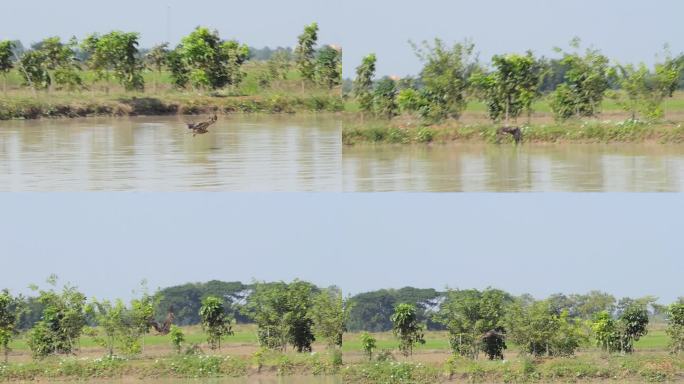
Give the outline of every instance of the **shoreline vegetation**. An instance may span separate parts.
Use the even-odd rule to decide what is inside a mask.
[[[63,42],[59,37],[48,37],[25,48],[20,41],[0,40],[0,79],[2,83],[0,98],[0,120],[66,117],[195,114],[337,112],[345,108],[341,94],[342,72],[342,48],[333,44],[318,45],[319,28],[316,22],[305,26],[301,35],[297,36],[296,47],[254,48],[235,40],[223,40],[215,30],[199,27],[186,35],[175,48],[163,43],[148,49],[139,48],[140,34],[133,32],[112,31],[106,34],[94,33],[79,41],[75,38]]]
[[[258,352],[248,356],[212,355],[196,355],[130,359],[117,357],[89,358],[66,357],[27,363],[0,365],[0,379],[9,382],[31,381],[38,382],[47,381],[125,379],[136,381],[172,379],[245,378],[291,377],[295,380],[308,377],[333,377],[344,383],[407,383],[426,384],[456,382],[487,383],[494,382],[510,383],[573,382],[670,382],[684,379],[684,361],[680,358],[663,355],[603,356],[599,354],[562,359],[535,359],[522,357],[504,361],[470,360],[452,357],[443,363],[425,363],[410,361],[396,361],[333,363],[327,353],[313,353],[302,355],[274,352]]]
[[[230,96],[192,95],[179,93],[164,95],[130,94],[90,96],[86,94],[78,95],[51,96],[43,95],[39,97],[23,96],[0,99],[0,120],[52,118],[71,118],[101,116],[143,116],[216,114],[249,113],[260,113],[289,114],[307,112],[339,112],[344,108],[341,97],[325,93],[314,93],[307,95],[289,95],[285,94]]]
[[[391,121],[374,119],[363,121],[353,118],[343,124],[342,143],[347,146],[370,144],[446,144],[458,142],[478,142],[496,144],[517,143],[512,135],[501,133],[501,126],[493,123],[480,121],[450,121],[429,125],[410,117],[403,117]],[[656,123],[636,121],[591,120],[589,121],[575,121],[523,124],[518,126],[522,134],[521,144],[528,143],[643,143],[676,144],[684,143],[684,128],[682,122],[660,122]]]
[[[512,142],[636,142],[679,143],[684,141],[684,133],[681,128],[684,97],[677,90],[684,89],[684,53],[674,57],[666,47],[653,66],[617,63],[594,48],[582,49],[579,38],[572,39],[567,49],[555,48],[557,57],[537,57],[533,52],[496,54],[487,62],[481,62],[472,42],[467,40],[450,45],[437,38],[433,42],[409,43],[424,66],[415,77],[387,76],[376,78],[376,64],[379,59],[373,52],[366,55],[355,69],[355,78],[344,83],[345,110],[356,116],[343,130],[343,144],[350,145],[365,143],[417,144],[444,143],[455,141]]]
[[[437,291],[410,287],[373,291],[345,297],[338,287],[322,288],[305,281],[240,283],[215,281],[174,286],[149,294],[144,281],[129,302],[89,298],[71,284],[59,284],[56,276],[49,277],[47,290],[33,285],[34,296],[13,295],[7,290],[0,291],[0,346],[5,357],[0,361],[0,381],[35,381],[113,379],[150,380],[208,378],[246,378],[291,377],[293,381],[305,378],[331,378],[346,383],[414,383],[421,384],[455,382],[585,382],[614,381],[657,382],[684,380],[684,296],[670,305],[659,304],[654,296],[616,298],[598,290],[583,294],[555,294],[540,300],[528,295],[515,296],[496,288]]]

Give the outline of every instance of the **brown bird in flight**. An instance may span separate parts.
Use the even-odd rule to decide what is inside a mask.
[[[166,335],[169,333],[175,317],[173,310],[173,307],[169,307],[165,320],[162,324],[156,321],[152,318],[148,319],[148,325],[154,328],[158,333],[162,335]]]
[[[201,122],[193,123],[187,123],[187,125],[188,129],[192,130],[193,134],[193,137],[197,135],[198,134],[204,134],[208,132],[208,127],[212,125],[217,121],[217,117],[215,113],[212,117],[207,120]]]

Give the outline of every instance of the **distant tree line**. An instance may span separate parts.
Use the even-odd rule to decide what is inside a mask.
[[[293,49],[290,47],[278,47],[274,48],[266,47],[258,48],[249,46],[249,59],[257,61],[266,61],[270,60],[275,56],[280,54],[285,55],[288,57],[292,57],[293,53]]]
[[[6,92],[6,78],[10,70],[16,69],[24,80],[25,85],[35,90],[57,90],[77,91],[100,86],[107,92],[110,81],[116,81],[127,91],[141,91],[145,88],[144,71],[149,70],[159,75],[154,79],[155,89],[162,70],[168,71],[175,87],[205,90],[213,90],[240,85],[245,75],[242,66],[247,60],[268,61],[268,70],[259,76],[261,85],[268,85],[269,81],[286,76],[289,69],[295,64],[304,82],[332,88],[341,84],[342,53],[340,48],[328,45],[317,47],[318,25],[314,23],[305,28],[294,51],[289,48],[251,48],[235,40],[222,40],[217,31],[199,26],[172,49],[167,42],[148,49],[139,49],[139,33],[115,31],[104,34],[93,34],[78,42],[75,37],[65,42],[58,37],[50,37],[34,44],[28,50],[18,41],[0,41],[0,73],[4,76]],[[84,70],[94,71],[95,76],[87,85],[83,75]]]
[[[334,354],[340,353],[344,333],[351,331],[392,331],[400,343],[400,351],[410,357],[415,345],[424,343],[424,331],[430,329],[446,330],[454,355],[476,359],[481,353],[490,359],[502,359],[509,342],[514,342],[523,352],[536,356],[569,356],[591,342],[609,353],[630,353],[634,351],[634,343],[647,334],[649,322],[655,318],[666,322],[671,351],[676,354],[684,350],[684,298],[669,306],[657,304],[655,296],[619,299],[599,291],[571,295],[555,294],[540,301],[528,295],[516,296],[494,288],[440,291],[407,287],[396,290],[381,290],[345,297],[338,287],[320,288],[306,281],[238,283],[214,281],[170,287],[149,295],[144,287],[131,302],[89,299],[75,287],[68,284],[59,289],[56,278],[52,276],[49,289],[34,288],[37,294],[31,297],[15,296],[6,290],[0,293],[0,345],[7,354],[11,340],[22,331],[36,359],[56,354],[72,354],[82,334],[88,334],[105,349],[108,355],[134,355],[142,352],[144,335],[154,330],[169,335],[177,351],[185,339],[180,325],[201,324],[211,349],[219,349],[223,339],[233,334],[232,327],[236,321],[257,324],[257,340],[265,348],[283,351],[290,347],[299,352],[311,352],[313,342],[321,339]],[[372,359],[375,342],[367,332],[361,335],[365,353]]]
[[[535,57],[533,53],[495,55],[488,66],[481,64],[474,52],[474,44],[468,41],[449,46],[437,38],[433,43],[412,44],[414,51],[424,64],[418,77],[401,79],[387,77],[375,79],[376,56],[372,53],[363,58],[351,87],[351,92],[362,112],[390,119],[400,113],[414,114],[429,122],[438,122],[448,119],[458,119],[470,100],[479,100],[485,103],[490,118],[495,122],[504,121],[505,125],[523,115],[531,116],[534,101],[546,96],[556,118],[560,120],[596,116],[605,97],[613,98],[623,109],[631,114],[631,119],[651,120],[663,117],[662,100],[672,96],[675,90],[684,86],[684,55],[674,57],[666,51],[654,67],[614,64],[597,49],[587,49],[581,52],[579,39],[572,40],[570,51],[557,50],[562,58]]]
[[[418,319],[427,325],[429,330],[444,330],[445,326],[432,317],[447,297],[450,291],[440,291],[430,288],[405,287],[400,289],[383,289],[356,294],[348,298],[352,306],[346,326],[351,331],[383,332],[392,330],[392,324],[389,318],[398,304],[409,303],[416,307]],[[199,312],[203,299],[210,296],[222,298],[227,313],[238,323],[254,323],[253,319],[242,310],[253,298],[255,283],[227,282],[213,280],[205,283],[190,283],[161,289],[154,294],[154,317],[159,320],[163,319],[169,311],[173,311],[175,318],[174,323],[181,326],[201,324]],[[657,303],[657,298],[650,296],[636,299],[628,298],[618,299],[611,295],[600,291],[592,291],[586,294],[553,294],[546,299],[555,311],[567,310],[570,317],[586,320],[603,311],[617,315],[634,302],[647,307],[652,318],[664,319],[668,307]],[[30,329],[40,318],[43,307],[35,296],[22,297],[23,310],[17,328],[23,330]],[[524,294],[520,300],[531,302],[536,299]],[[314,286],[314,292],[322,289]],[[506,297],[514,297],[508,293]],[[684,296],[680,299],[684,304]]]

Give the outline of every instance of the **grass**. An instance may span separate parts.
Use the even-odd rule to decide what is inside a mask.
[[[478,141],[492,143],[505,143],[514,141],[511,135],[498,133],[499,125],[488,123],[476,123],[472,124],[456,121],[452,121],[437,125],[425,125],[411,118],[389,121],[385,120],[355,121],[345,123],[342,134],[342,140],[345,145],[353,145],[363,143],[399,144],[434,143],[447,143],[457,141]],[[633,142],[684,143],[684,129],[681,123],[668,122],[648,123],[625,121],[592,121],[571,121],[559,123],[525,125],[521,127],[524,142],[583,142],[588,143]]]
[[[658,351],[667,351],[668,338],[663,328],[656,326],[649,330],[648,334],[635,343],[635,348],[639,350]],[[234,335],[225,338],[221,345],[228,346],[243,345],[257,347],[258,343],[256,333],[256,326],[252,324],[242,324],[234,327]],[[425,336],[426,343],[415,348],[416,352],[435,351],[449,352],[448,334],[443,331],[426,331]],[[182,327],[187,344],[206,345],[206,336],[199,326]],[[398,350],[398,342],[391,332],[380,332],[373,334],[377,341],[377,349]],[[358,352],[362,350],[360,338],[360,333],[348,333],[344,335],[343,352]],[[148,347],[157,346],[170,347],[170,337],[153,334],[147,334],[144,339],[144,345]],[[29,354],[29,349],[23,334],[10,344],[10,348],[15,352]],[[91,336],[81,336],[79,344],[81,348],[100,348]],[[509,351],[517,351],[516,345],[509,345]],[[318,350],[324,349],[323,344],[315,344]]]
[[[661,324],[652,325],[648,334],[635,344],[636,353],[626,356],[606,354],[591,346],[586,346],[573,358],[533,358],[519,354],[515,345],[509,345],[505,361],[470,360],[450,355],[446,332],[429,330],[425,335],[426,344],[415,348],[413,357],[405,359],[397,352],[398,343],[390,332],[374,333],[379,351],[392,350],[389,360],[368,362],[361,353],[360,333],[345,334],[342,362],[334,359],[321,343],[314,344],[314,353],[281,352],[261,350],[257,345],[255,325],[241,324],[234,327],[235,333],[224,340],[222,352],[208,351],[204,334],[199,326],[182,327],[186,337],[186,345],[201,344],[201,350],[210,353],[176,354],[171,348],[169,336],[148,335],[145,339],[146,352],[156,348],[156,354],[146,353],[140,356],[104,358],[105,350],[96,345],[91,337],[82,337],[80,343],[81,350],[77,356],[54,356],[37,362],[28,358],[29,351],[22,337],[12,343],[13,354],[8,365],[0,364],[0,381],[55,380],[90,380],[96,378],[137,380],[142,379],[236,377],[285,376],[334,376],[347,383],[437,383],[451,381],[484,382],[547,382],[608,381],[659,382],[684,378],[684,358],[669,355],[667,351],[667,337]]]
[[[144,92],[125,92],[119,84],[111,82],[106,84],[94,81],[94,74],[86,70],[82,73],[87,89],[76,91],[59,90],[34,92],[22,85],[22,80],[17,70],[10,71],[8,79],[9,91],[0,100],[0,120],[11,119],[27,119],[51,117],[76,117],[100,115],[106,116],[229,113],[285,113],[308,112],[336,112],[344,109],[343,101],[337,89],[330,90],[304,84],[296,71],[290,71],[285,80],[274,81],[268,86],[260,86],[258,77],[262,70],[263,63],[249,63],[244,66],[245,77],[239,86],[210,92],[194,90],[179,90],[173,87],[168,73],[145,72],[146,88]]]
[[[246,343],[253,344],[257,344],[256,329],[253,325],[240,325],[235,327],[233,336],[228,336],[224,342],[229,343],[242,344]],[[204,344],[206,341],[206,336],[199,326],[182,327],[187,344]],[[169,336],[163,336],[155,334],[149,334],[144,337],[144,346],[170,345],[170,340]],[[14,351],[21,352],[28,352],[29,350],[25,337],[19,337],[10,344],[10,348]],[[91,336],[82,336],[79,342],[80,348],[97,348],[99,346]]]
[[[684,111],[684,91],[679,91],[671,98],[666,98],[663,102],[662,106],[665,111]],[[551,114],[552,112],[548,98],[541,98],[533,103],[532,109],[535,113],[544,114]],[[622,107],[613,99],[605,96],[600,108],[604,113],[617,112],[623,111]],[[478,100],[470,100],[464,113],[478,113],[487,114],[487,107],[485,103]]]
[[[604,99],[599,117],[591,119],[573,119],[562,122],[555,121],[546,98],[536,102],[533,107],[534,112],[529,118],[525,116],[512,124],[523,128],[523,141],[532,142],[637,142],[680,143],[684,142],[684,92],[675,92],[674,97],[665,99],[662,106],[666,116],[661,121],[632,121],[629,114],[623,110],[613,99],[608,98]],[[496,133],[503,123],[494,123],[489,120],[485,105],[478,101],[470,101],[458,120],[450,120],[437,124],[431,124],[411,115],[402,115],[391,120],[381,119],[360,115],[357,103],[346,98],[343,109],[347,117],[343,131],[343,144],[350,145],[365,143],[398,144],[435,143],[447,143],[455,141],[478,141],[492,143],[512,142],[512,137],[506,134],[502,135]]]
[[[243,65],[242,69],[245,75],[238,87],[232,91],[241,95],[253,95],[262,94],[272,89],[285,90],[291,93],[303,93],[308,90],[302,87],[300,72],[293,69],[288,72],[284,80],[273,81],[270,87],[261,87],[258,83],[258,75],[265,70],[266,62],[248,62]],[[146,92],[154,93],[177,92],[174,88],[171,73],[165,70],[160,73],[148,69],[143,71]],[[108,89],[114,93],[120,93],[124,89],[113,79],[108,82],[97,81],[95,72],[88,70],[84,70],[79,72],[85,86],[83,92],[99,92]],[[26,85],[19,69],[15,68],[8,73],[7,80],[8,89],[11,96],[16,93],[31,93],[30,88]],[[3,79],[0,75],[0,92],[3,84]]]
[[[681,379],[684,372],[684,360],[678,357],[663,355],[631,355],[627,356],[595,354],[578,356],[569,358],[539,359],[520,357],[502,361],[470,360],[459,357],[451,357],[442,362],[424,363],[410,360],[402,361],[379,361],[335,362],[328,353],[300,354],[263,351],[249,356],[209,355],[171,355],[154,359],[96,358],[56,357],[37,362],[0,365],[0,381],[55,380],[80,380],[130,378],[134,380],[176,378],[193,379],[227,377],[246,377],[295,376],[299,378],[307,376],[336,376],[346,383],[417,383],[467,382],[476,383],[501,382],[590,382],[607,381],[630,382],[663,382]]]
[[[664,99],[662,106],[665,110],[684,110],[684,92],[681,91],[676,93],[675,97]],[[552,114],[552,109],[547,99],[543,98],[533,103],[532,110],[538,113]],[[613,99],[605,97],[601,105],[601,110],[604,112],[610,112],[623,111],[622,107]],[[488,113],[486,104],[480,101],[470,101],[465,111],[466,112]]]

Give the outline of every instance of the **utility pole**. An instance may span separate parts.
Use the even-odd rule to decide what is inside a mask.
[[[171,26],[171,6],[167,4],[166,15],[166,42],[170,44],[170,38],[171,30],[170,32]]]

